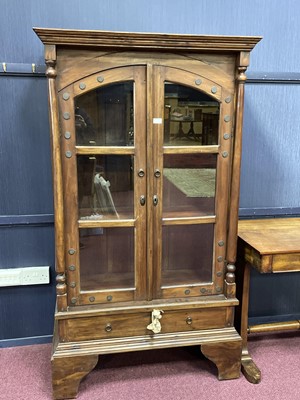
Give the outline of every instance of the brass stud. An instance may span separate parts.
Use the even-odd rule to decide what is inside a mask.
[[[70,282],[69,286],[72,288],[75,288],[76,287],[76,283],[74,282]]]
[[[75,298],[74,296],[71,300],[72,305],[73,304],[76,304],[77,300],[76,296]]]
[[[67,151],[66,150],[65,155],[67,158],[71,158],[72,156],[72,152],[71,151]]]
[[[218,262],[222,262],[223,261],[223,257],[221,256],[220,255],[217,259]]]
[[[211,91],[214,95],[215,94],[217,93],[217,89],[214,85],[211,89]]]
[[[144,178],[145,173],[143,169],[140,169],[138,172],[138,176],[142,178],[143,176]]]
[[[71,137],[71,133],[68,131],[66,131],[64,135],[65,139],[70,139]]]
[[[231,119],[232,118],[228,115],[225,115],[224,120],[225,122],[229,122]]]
[[[63,94],[63,98],[65,101],[69,100],[70,96],[71,95],[67,92],[64,92]]]
[[[201,86],[202,80],[200,79],[196,79],[195,82],[195,84],[199,86],[200,84]]]
[[[106,332],[111,332],[112,331],[112,327],[111,324],[107,323],[109,324],[106,324],[105,329]]]
[[[201,288],[200,291],[202,293],[206,293],[206,288]]]
[[[189,325],[193,324],[192,323],[192,317],[188,316],[186,319],[186,323]]]
[[[231,100],[232,100],[230,96],[229,96],[225,98],[225,101],[227,104],[231,102]]]
[[[89,297],[89,301],[92,302],[96,301],[95,300],[95,298],[96,297],[93,296]]]
[[[222,276],[222,272],[220,271],[219,272],[218,271],[216,275],[218,276],[216,277],[221,277]]]
[[[68,252],[70,255],[74,255],[76,251],[76,250],[72,248],[71,247],[68,251]]]
[[[68,269],[70,270],[68,271],[75,271],[76,269],[75,265],[70,265]]]
[[[104,77],[102,76],[98,76],[97,79],[98,82],[101,83],[104,81]]]
[[[157,179],[158,178],[162,175],[161,174],[160,170],[156,169],[154,175]]]
[[[190,294],[190,290],[188,289],[187,290],[186,289],[184,293],[186,294],[184,295],[189,295]]]
[[[228,152],[224,151],[222,154],[223,159],[224,158],[227,158],[228,156]]]
[[[113,297],[110,295],[108,296],[107,297],[107,301],[112,301]]]
[[[222,240],[221,239],[218,243],[219,246],[222,247],[224,246],[224,241]]]
[[[80,89],[83,90],[86,88],[86,84],[84,83],[80,83],[79,86]]]
[[[65,112],[63,113],[63,117],[65,120],[69,120],[70,118],[70,113],[69,112]]]
[[[223,137],[226,141],[227,140],[230,138],[230,134],[229,133],[225,133]]]

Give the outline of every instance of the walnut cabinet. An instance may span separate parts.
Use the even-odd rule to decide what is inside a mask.
[[[57,289],[52,365],[54,398],[59,399],[76,397],[80,381],[96,364],[100,354],[181,346],[200,345],[204,355],[217,365],[219,379],[237,378],[240,372],[241,354],[241,339],[233,325],[234,308],[237,304],[235,293],[235,265],[244,86],[250,51],[261,38],[257,37],[241,37],[178,35],[66,30],[34,28],[45,46],[49,96],[49,107],[53,160]]]

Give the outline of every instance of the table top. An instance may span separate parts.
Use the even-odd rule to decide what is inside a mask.
[[[300,253],[300,218],[273,218],[271,219],[262,219],[240,220],[238,226],[238,236],[262,255],[267,254]]]

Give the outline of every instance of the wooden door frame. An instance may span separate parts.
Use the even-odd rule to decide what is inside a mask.
[[[69,232],[65,236],[65,261],[68,286],[67,290],[69,306],[106,303],[109,296],[113,295],[113,302],[145,299],[146,287],[146,276],[144,272],[146,268],[146,231],[145,227],[146,213],[146,207],[141,206],[140,197],[146,193],[146,177],[142,178],[137,174],[140,169],[146,171],[146,123],[145,67],[139,66],[124,66],[101,71],[89,76],[81,78],[59,92],[61,123],[61,155],[63,175],[64,208],[65,212],[65,232]],[[78,221],[78,196],[77,183],[70,185],[71,178],[77,175],[77,168],[76,155],[98,155],[100,154],[131,155],[135,157],[134,168],[134,208],[135,212],[133,220],[116,220]],[[74,99],[84,91],[87,92],[105,86],[130,80],[134,82],[134,121],[135,141],[134,146],[76,146],[74,115]],[[134,245],[135,283],[135,289],[113,290],[104,290],[82,291],[80,287],[79,228],[96,228],[119,227],[134,227],[134,241],[140,245]],[[65,132],[71,132],[70,137],[66,137]]]
[[[153,65],[151,75],[154,81],[148,84],[152,92],[153,103],[149,119],[150,131],[147,133],[153,137],[149,141],[153,149],[153,168],[149,173],[151,181],[151,194],[148,201],[152,201],[153,195],[158,195],[158,205],[152,208],[152,226],[149,232],[156,237],[151,242],[153,251],[152,258],[153,271],[152,294],[153,298],[185,297],[183,293],[185,288],[180,286],[179,290],[174,289],[162,288],[161,282],[162,246],[162,226],[168,223],[162,219],[162,180],[154,177],[155,170],[159,169],[163,177],[163,154],[170,154],[174,153],[181,154],[194,154],[209,153],[217,155],[217,169],[215,203],[215,215],[204,217],[193,223],[214,223],[213,263],[212,268],[212,283],[207,282],[200,285],[194,285],[196,290],[187,285],[186,289],[189,290],[190,296],[212,295],[224,293],[224,274],[226,259],[226,240],[228,224],[228,213],[230,193],[230,171],[232,159],[231,140],[234,123],[234,96],[232,84],[228,89],[221,79],[220,83],[211,81],[201,74],[201,66],[199,66],[199,75],[176,67]],[[219,126],[219,135],[218,146],[195,146],[184,149],[178,148],[164,147],[163,143],[164,129],[164,81],[177,83],[203,92],[218,101],[220,105]],[[184,222],[188,225],[192,220]],[[199,79],[202,84],[199,88]],[[178,220],[178,224],[184,223]],[[157,123],[161,119],[162,123]]]

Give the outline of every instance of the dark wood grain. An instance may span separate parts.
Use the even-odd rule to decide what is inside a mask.
[[[60,262],[58,270],[58,311],[55,316],[55,347],[53,357],[53,384],[55,397],[76,395],[80,380],[93,366],[98,354],[197,344],[202,346],[203,353],[217,365],[220,379],[238,378],[241,361],[241,338],[233,327],[234,308],[236,304],[234,266],[236,249],[242,125],[244,72],[249,60],[248,53],[261,38],[255,37],[237,37],[130,33],[49,29],[34,29],[46,45],[52,119],[51,123],[56,139],[53,154],[59,176],[55,181],[58,237],[58,253]],[[188,88],[193,93],[202,92],[216,103],[220,113],[203,118],[203,127],[214,129],[211,144],[203,140],[195,145],[165,145],[165,82]],[[216,185],[213,194],[184,191],[164,175],[164,168],[197,169],[209,168],[216,171]],[[101,98],[102,88],[106,89],[130,81],[133,108],[134,141],[127,144],[114,146],[116,138],[126,137],[128,128],[124,96]],[[117,210],[111,207],[107,212],[101,208],[101,216],[93,213],[93,175],[98,168],[110,183]],[[92,133],[78,142],[74,109],[80,103],[85,107],[99,126],[96,137],[99,143],[90,139]],[[147,328],[152,320],[154,309],[161,312],[161,331],[155,334]],[[200,180],[190,184],[194,190],[206,185]],[[58,75],[55,87],[53,66],[56,62]],[[280,257],[276,264],[281,266],[287,261]],[[189,179],[180,177],[182,183],[189,183]],[[225,269],[225,259],[231,263]]]
[[[216,365],[218,369],[218,376],[219,380],[231,379],[235,379],[240,376],[241,356],[241,341],[234,341],[225,343],[206,344],[201,346],[202,353]]]
[[[81,45],[90,46],[122,48],[136,48],[140,49],[149,48],[168,49],[197,50],[224,51],[228,50],[238,52],[246,50],[251,50],[262,38],[258,36],[220,36],[198,35],[161,34],[145,33],[116,32],[104,31],[76,30],[60,29],[33,28],[35,32],[40,38],[44,44],[57,44],[67,46]]]
[[[271,219],[265,219],[245,220],[239,221],[238,230],[239,237],[260,253],[261,255],[265,254],[269,254],[300,253],[300,218],[273,218]]]
[[[98,355],[88,355],[84,356],[72,356],[61,358],[52,358],[52,369],[53,391],[53,395],[54,399],[64,399],[75,398],[77,395],[80,382],[96,365],[98,361]]]

